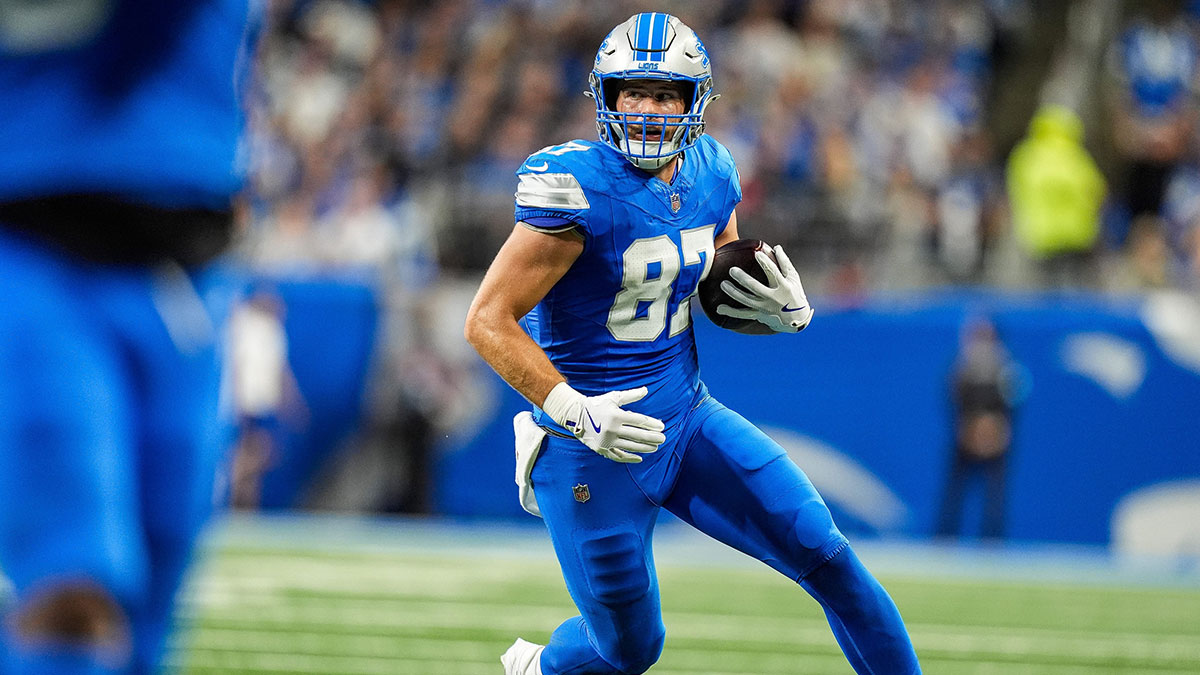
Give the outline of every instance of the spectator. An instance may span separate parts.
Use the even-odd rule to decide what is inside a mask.
[[[1165,224],[1165,238],[1169,248],[1168,258],[1169,282],[1185,289],[1200,290],[1200,167],[1194,159],[1185,166],[1176,171],[1168,188],[1163,207],[1163,220]]]
[[[1179,11],[1177,3],[1166,0],[1148,0],[1139,9],[1139,13],[1110,49],[1109,68],[1119,87],[1113,100],[1114,138],[1122,162],[1125,197],[1132,222],[1145,215],[1159,216],[1168,183],[1174,170],[1186,153],[1196,118],[1192,97],[1194,84],[1200,72],[1195,36]]]
[[[1026,253],[1040,265],[1048,282],[1079,285],[1093,280],[1091,256],[1099,233],[1101,208],[1106,194],[1106,182],[1083,144],[1083,126],[1078,116],[1071,110],[1058,105],[1047,105],[1038,110],[1031,123],[1029,133],[1014,150],[1008,160],[1007,183],[1015,232]]]
[[[966,283],[979,281],[983,272],[986,255],[998,237],[1002,199],[1002,191],[998,174],[989,161],[989,149],[981,131],[973,130],[955,145],[949,178],[938,189],[936,208],[936,249],[938,262],[951,281]]]
[[[230,499],[234,508],[251,509],[259,507],[262,475],[278,461],[285,422],[298,427],[306,417],[304,404],[288,363],[288,343],[283,323],[284,307],[281,297],[271,291],[261,288],[256,290],[232,312],[229,331],[231,380],[238,431],[231,474]]]
[[[953,451],[936,532],[939,536],[957,536],[960,532],[962,510],[971,483],[978,478],[983,478],[983,515],[980,533],[984,538],[999,539],[1005,537],[1006,482],[1013,432],[1013,414],[1017,401],[1017,381],[1016,367],[1000,339],[995,324],[989,319],[980,317],[968,320],[964,328],[962,344],[952,375],[951,391],[954,408]]]

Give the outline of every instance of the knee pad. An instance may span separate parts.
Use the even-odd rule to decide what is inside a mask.
[[[805,549],[814,550],[818,549],[829,542],[839,532],[826,505],[818,499],[812,499],[802,503],[794,514],[792,529],[797,542]]]
[[[634,532],[618,532],[583,541],[580,545],[580,552],[587,575],[587,583],[594,600],[619,616],[617,631],[595,635],[597,652],[620,674],[637,675],[649,669],[661,655],[665,639],[665,629],[653,603],[643,605],[638,603],[651,592],[652,582],[644,547],[640,538]]]
[[[867,608],[877,607],[880,596],[886,596],[886,592],[872,574],[867,570],[851,547],[847,545],[834,557],[816,569],[802,582],[802,586],[827,609],[831,609],[841,616],[857,615]]]
[[[596,600],[607,607],[631,603],[646,595],[650,588],[650,579],[644,549],[640,538],[632,532],[621,532],[581,542],[580,550],[588,577],[588,584]]]
[[[661,657],[665,641],[665,628],[660,620],[640,623],[636,626],[636,630],[628,631],[618,636],[616,643],[603,643],[596,645],[598,653],[620,675],[640,675],[650,669]]]
[[[32,643],[46,643],[72,645],[128,654],[131,639],[128,619],[125,612],[110,593],[98,585],[84,582],[75,582],[44,589],[19,606],[13,616],[13,630],[18,639]]]
[[[650,669],[658,660],[662,653],[665,640],[665,630],[659,621],[656,631],[648,634],[642,633],[639,648],[636,653],[624,654],[618,663],[614,664],[620,672],[626,675],[640,675]]]

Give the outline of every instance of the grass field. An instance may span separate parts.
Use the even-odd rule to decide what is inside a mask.
[[[180,637],[172,660],[187,673],[321,673],[338,674],[503,675],[497,658],[517,635],[543,643],[558,622],[574,613],[544,534],[539,528],[499,528],[404,521],[252,520],[230,522],[217,529],[186,592],[183,612],[190,626]],[[865,542],[856,548],[893,594],[903,613],[927,674],[1200,673],[1200,574],[1194,569],[1127,567],[1090,552],[1046,552],[1034,549],[962,552],[928,547],[872,547]],[[668,637],[664,656],[650,672],[656,675],[850,674],[818,607],[803,591],[765,567],[676,528],[664,527],[656,545]]]

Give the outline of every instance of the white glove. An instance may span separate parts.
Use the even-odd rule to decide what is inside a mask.
[[[655,452],[665,440],[663,423],[655,418],[623,409],[621,406],[640,400],[647,394],[647,388],[609,392],[599,396],[586,397],[562,381],[552,389],[541,407],[554,421],[572,433],[588,447],[610,460],[625,463],[637,463],[643,461],[639,454]]]
[[[720,304],[715,311],[719,314],[736,318],[757,320],[777,332],[799,332],[809,324],[814,312],[807,300],[799,275],[781,247],[777,245],[773,248],[778,266],[762,251],[755,251],[755,258],[766,273],[768,284],[764,285],[739,267],[730,267],[729,274],[738,284],[727,281],[722,282],[721,287],[729,297],[743,304],[746,308],[735,308],[727,304]]]

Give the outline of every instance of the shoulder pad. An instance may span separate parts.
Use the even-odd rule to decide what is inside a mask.
[[[598,143],[590,141],[574,140],[563,144],[545,147],[530,155],[518,170],[518,174],[533,172],[561,171],[584,174],[597,171],[602,162],[602,146]]]
[[[694,146],[701,156],[717,174],[723,177],[735,176],[737,172],[736,165],[728,149],[709,134],[703,134]]]
[[[543,209],[586,209],[590,206],[579,181],[570,173],[549,173],[529,172],[518,174],[519,181],[515,197],[517,206],[521,207]]]
[[[581,183],[595,185],[603,174],[597,143],[576,140],[556,146],[548,146],[532,154],[517,171],[519,182],[515,196],[517,206],[538,209],[586,209],[590,207]]]

